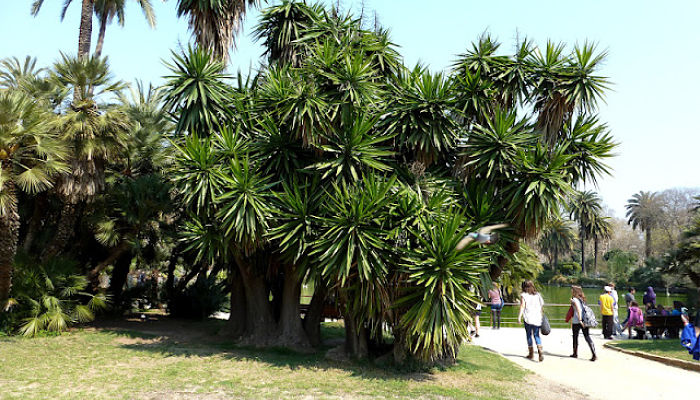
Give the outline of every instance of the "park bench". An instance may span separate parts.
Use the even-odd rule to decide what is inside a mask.
[[[327,318],[337,320],[342,319],[342,315],[335,304],[325,303],[321,314],[323,319]],[[300,304],[300,313],[305,315],[308,312],[309,306],[308,304]]]
[[[653,315],[645,315],[644,320],[644,326],[635,328],[637,334],[637,338],[645,338],[647,331],[653,336],[659,336],[663,335],[664,331],[668,331],[668,338],[678,338],[680,329],[682,329],[684,325],[680,315],[671,316]]]

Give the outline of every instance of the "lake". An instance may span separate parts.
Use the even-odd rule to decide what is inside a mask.
[[[542,288],[541,293],[545,302],[545,311],[552,327],[557,328],[569,327],[569,323],[565,322],[565,317],[568,310],[571,296],[571,287],[546,286]],[[510,327],[517,326],[517,318],[519,310],[519,304],[511,305],[507,302],[501,314],[501,325]],[[601,328],[601,318],[598,305],[598,298],[602,293],[602,289],[590,288],[583,288],[588,304],[594,311],[599,323],[598,328]],[[679,301],[687,303],[687,296],[683,294],[672,294],[667,297],[665,292],[657,291],[657,304],[661,304],[665,307],[671,307],[674,301]],[[619,317],[621,323],[626,317],[626,308],[624,300],[624,294],[628,292],[625,290],[618,292],[620,300]],[[490,308],[486,306],[482,310],[481,323],[481,327],[488,327],[491,323]],[[641,303],[644,292],[637,291],[635,298],[637,302]]]

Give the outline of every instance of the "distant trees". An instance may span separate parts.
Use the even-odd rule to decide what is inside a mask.
[[[632,225],[633,229],[639,228],[645,235],[645,258],[650,258],[652,250],[652,232],[656,227],[660,218],[661,210],[658,193],[654,192],[649,192],[641,191],[632,196],[628,201],[626,207],[627,211],[626,216],[628,219],[628,223]]]
[[[590,191],[583,191],[581,192],[576,192],[571,198],[568,206],[570,215],[572,219],[578,222],[579,228],[579,237],[581,253],[581,262],[582,272],[586,274],[585,263],[585,241],[593,237],[594,228],[597,229],[595,222],[601,218],[602,208],[601,200],[597,193]]]

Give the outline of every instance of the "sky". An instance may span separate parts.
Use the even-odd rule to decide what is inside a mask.
[[[700,50],[700,2],[694,0],[666,2],[615,0],[562,1],[558,0],[494,0],[490,1],[450,0],[419,1],[415,0],[340,0],[341,8],[359,13],[363,5],[368,18],[376,12],[381,25],[390,29],[392,41],[398,45],[407,65],[411,66],[420,61],[436,71],[449,69],[457,54],[465,52],[482,32],[487,31],[500,40],[504,52],[512,52],[516,37],[527,36],[542,46],[549,40],[571,44],[587,40],[595,42],[609,54],[599,74],[609,77],[613,84],[599,110],[599,115],[620,145],[615,158],[609,161],[613,174],[600,179],[598,187],[586,187],[599,192],[607,206],[619,217],[624,216],[624,205],[631,195],[641,190],[658,191],[674,187],[700,187],[700,128],[692,122],[700,110]],[[168,71],[164,63],[171,58],[171,52],[191,41],[186,19],[177,19],[176,0],[152,0],[157,18],[156,30],[150,29],[135,1],[128,1],[124,29],[115,23],[107,28],[103,54],[108,55],[113,74],[124,81],[140,80],[160,84]],[[0,0],[0,58],[35,56],[40,66],[48,66],[58,58],[60,52],[76,53],[81,2],[76,0],[70,5],[64,21],[60,21],[61,0],[47,0],[36,18],[30,15],[31,0]],[[231,71],[254,69],[263,49],[253,41],[251,33],[260,13],[254,9],[248,15],[231,57]],[[93,24],[93,46],[96,41],[98,24]]]

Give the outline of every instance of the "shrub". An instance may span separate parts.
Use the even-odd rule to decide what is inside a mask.
[[[182,318],[200,319],[204,319],[219,311],[226,311],[229,304],[227,293],[227,286],[225,281],[220,281],[215,277],[209,277],[205,279],[198,279],[195,283],[190,285],[182,292],[174,294],[169,303],[170,312],[174,316]]]

